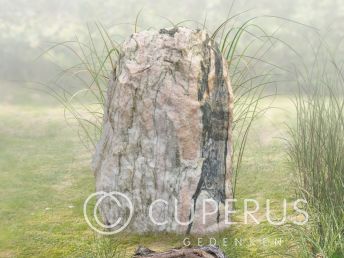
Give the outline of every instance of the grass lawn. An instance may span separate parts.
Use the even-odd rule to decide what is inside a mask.
[[[82,146],[74,129],[66,125],[61,107],[51,105],[15,104],[9,101],[0,104],[0,247],[0,257],[109,257],[110,255],[106,253],[119,244],[129,247],[128,253],[132,253],[139,244],[160,250],[174,246],[181,246],[184,237],[167,234],[159,234],[140,236],[127,233],[109,239],[97,236],[85,223],[82,210],[83,202],[94,190],[94,181],[90,166],[91,154]],[[278,97],[273,105],[283,109],[272,109],[256,123],[249,140],[248,148],[244,161],[244,166],[239,178],[237,191],[238,209],[242,208],[242,198],[256,198],[262,206],[258,216],[264,220],[264,205],[266,197],[275,201],[273,207],[279,207],[285,197],[290,202],[294,199],[291,170],[287,162],[285,147],[286,143],[281,138],[286,137],[286,127],[284,123],[291,121],[293,110],[287,97]],[[259,225],[235,225],[227,232],[222,233],[231,241],[236,238],[244,241],[243,246],[230,244],[228,253],[236,257],[278,257],[278,253],[294,252],[290,245],[293,240],[283,235],[281,246],[274,244],[275,239],[281,237],[280,228],[273,226],[269,226],[267,222],[263,222]],[[235,221],[243,221],[240,212],[235,217]],[[261,243],[263,238],[267,238],[268,243]],[[193,239],[193,244],[197,244],[196,239]]]

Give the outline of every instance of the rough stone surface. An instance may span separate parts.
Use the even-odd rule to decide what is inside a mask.
[[[117,191],[126,194],[133,202],[135,209],[134,216],[129,227],[132,232],[162,231],[203,234],[220,230],[226,227],[224,219],[224,203],[226,198],[231,198],[231,162],[232,144],[231,137],[233,97],[227,71],[226,63],[217,46],[209,37],[205,31],[196,31],[181,27],[171,29],[163,29],[159,31],[145,31],[133,34],[123,45],[117,68],[110,83],[104,113],[103,133],[94,155],[93,166],[95,174],[97,191]],[[105,224],[111,224],[116,221],[119,215],[115,203],[109,199],[102,202],[99,207]],[[155,225],[149,217],[149,205],[156,199],[166,200],[169,205],[160,203],[154,206],[153,217],[157,222],[168,222],[163,225]],[[206,203],[205,212],[212,212],[216,202],[220,206],[219,212],[206,216],[206,223],[202,223],[203,201],[209,198],[216,201]],[[180,225],[176,220],[187,222],[192,215],[194,210],[194,223]]]

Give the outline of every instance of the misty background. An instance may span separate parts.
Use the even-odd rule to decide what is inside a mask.
[[[186,20],[193,20],[182,25],[201,28],[204,22],[208,31],[213,32],[227,17],[239,14],[237,20],[246,20],[253,17],[260,17],[255,22],[266,31],[275,35],[285,43],[275,47],[266,57],[267,61],[282,67],[295,66],[300,62],[311,63],[314,58],[314,53],[317,46],[322,40],[326,40],[329,49],[340,59],[344,50],[341,44],[344,28],[344,2],[339,0],[281,0],[277,1],[265,0],[230,1],[220,0],[192,0],[178,1],[164,0],[158,1],[128,0],[124,1],[116,0],[107,1],[93,0],[0,0],[0,100],[11,103],[28,98],[40,100],[41,93],[33,91],[25,91],[28,84],[51,83],[62,70],[78,62],[77,58],[67,49],[63,47],[57,47],[42,56],[44,51],[57,44],[77,40],[85,43],[89,38],[89,29],[92,34],[96,29],[95,22],[101,23],[115,40],[122,41],[133,32],[137,15],[141,11],[137,21],[138,29],[159,29],[165,27],[172,27],[171,22],[176,23]],[[285,44],[297,50],[301,55],[301,61]],[[74,82],[66,80],[63,87],[75,87]],[[282,88],[287,92],[289,84],[283,84]],[[273,18],[268,16],[274,16],[283,18]]]

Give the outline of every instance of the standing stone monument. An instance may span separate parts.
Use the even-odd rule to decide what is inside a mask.
[[[201,234],[218,231],[228,226],[225,222],[225,199],[232,198],[231,185],[232,124],[233,96],[227,70],[226,60],[222,56],[216,43],[202,30],[193,30],[181,27],[170,29],[162,29],[158,31],[145,31],[134,34],[123,43],[117,67],[109,86],[104,111],[103,131],[94,156],[93,165],[96,181],[96,190],[108,192],[115,191],[125,194],[133,202],[134,212],[129,228],[129,232],[141,232],[160,231]],[[104,224],[109,225],[115,222],[119,216],[128,211],[118,211],[116,203],[109,197],[100,202],[99,208]],[[203,222],[203,213],[209,213]],[[150,213],[157,223],[152,223]],[[216,203],[220,209],[216,212],[211,212],[216,210]],[[151,213],[149,206],[154,203]],[[186,223],[192,218],[192,223]]]

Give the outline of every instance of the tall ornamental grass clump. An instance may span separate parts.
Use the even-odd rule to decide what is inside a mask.
[[[290,158],[295,166],[295,177],[300,197],[306,199],[308,203],[309,222],[304,227],[297,227],[296,233],[297,239],[297,244],[301,246],[301,254],[305,257],[344,257],[344,172],[344,75],[343,66],[330,57],[321,58],[318,54],[314,65],[305,74],[298,74],[299,88],[300,90],[295,102],[296,114],[296,125],[290,128],[291,139],[289,149]]]
[[[255,17],[247,19],[242,18],[246,11],[229,17],[210,34],[214,41],[218,42],[220,49],[227,61],[231,81],[234,94],[234,111],[233,132],[234,136],[233,157],[233,196],[235,192],[248,135],[252,124],[256,117],[268,108],[259,106],[261,100],[269,95],[265,92],[265,88],[276,83],[277,72],[280,68],[266,61],[267,56],[276,46],[279,41],[273,37],[276,32],[268,33],[258,24],[258,20],[266,17]],[[71,55],[76,57],[77,63],[68,68],[63,70],[56,82],[61,81],[60,77],[72,77],[78,87],[70,87],[56,83],[47,85],[47,92],[55,98],[65,107],[66,121],[76,126],[79,135],[82,142],[92,153],[101,133],[104,101],[106,96],[106,90],[113,72],[116,68],[118,58],[121,54],[120,42],[116,42],[110,34],[101,24],[88,28],[88,39],[84,41],[78,40],[65,42],[54,45],[46,51],[49,52],[61,48],[67,49]],[[206,24],[199,23],[192,21],[185,21],[176,24],[170,23],[167,27],[187,26],[193,28],[206,29]],[[133,28],[133,33],[138,31],[137,18]]]

